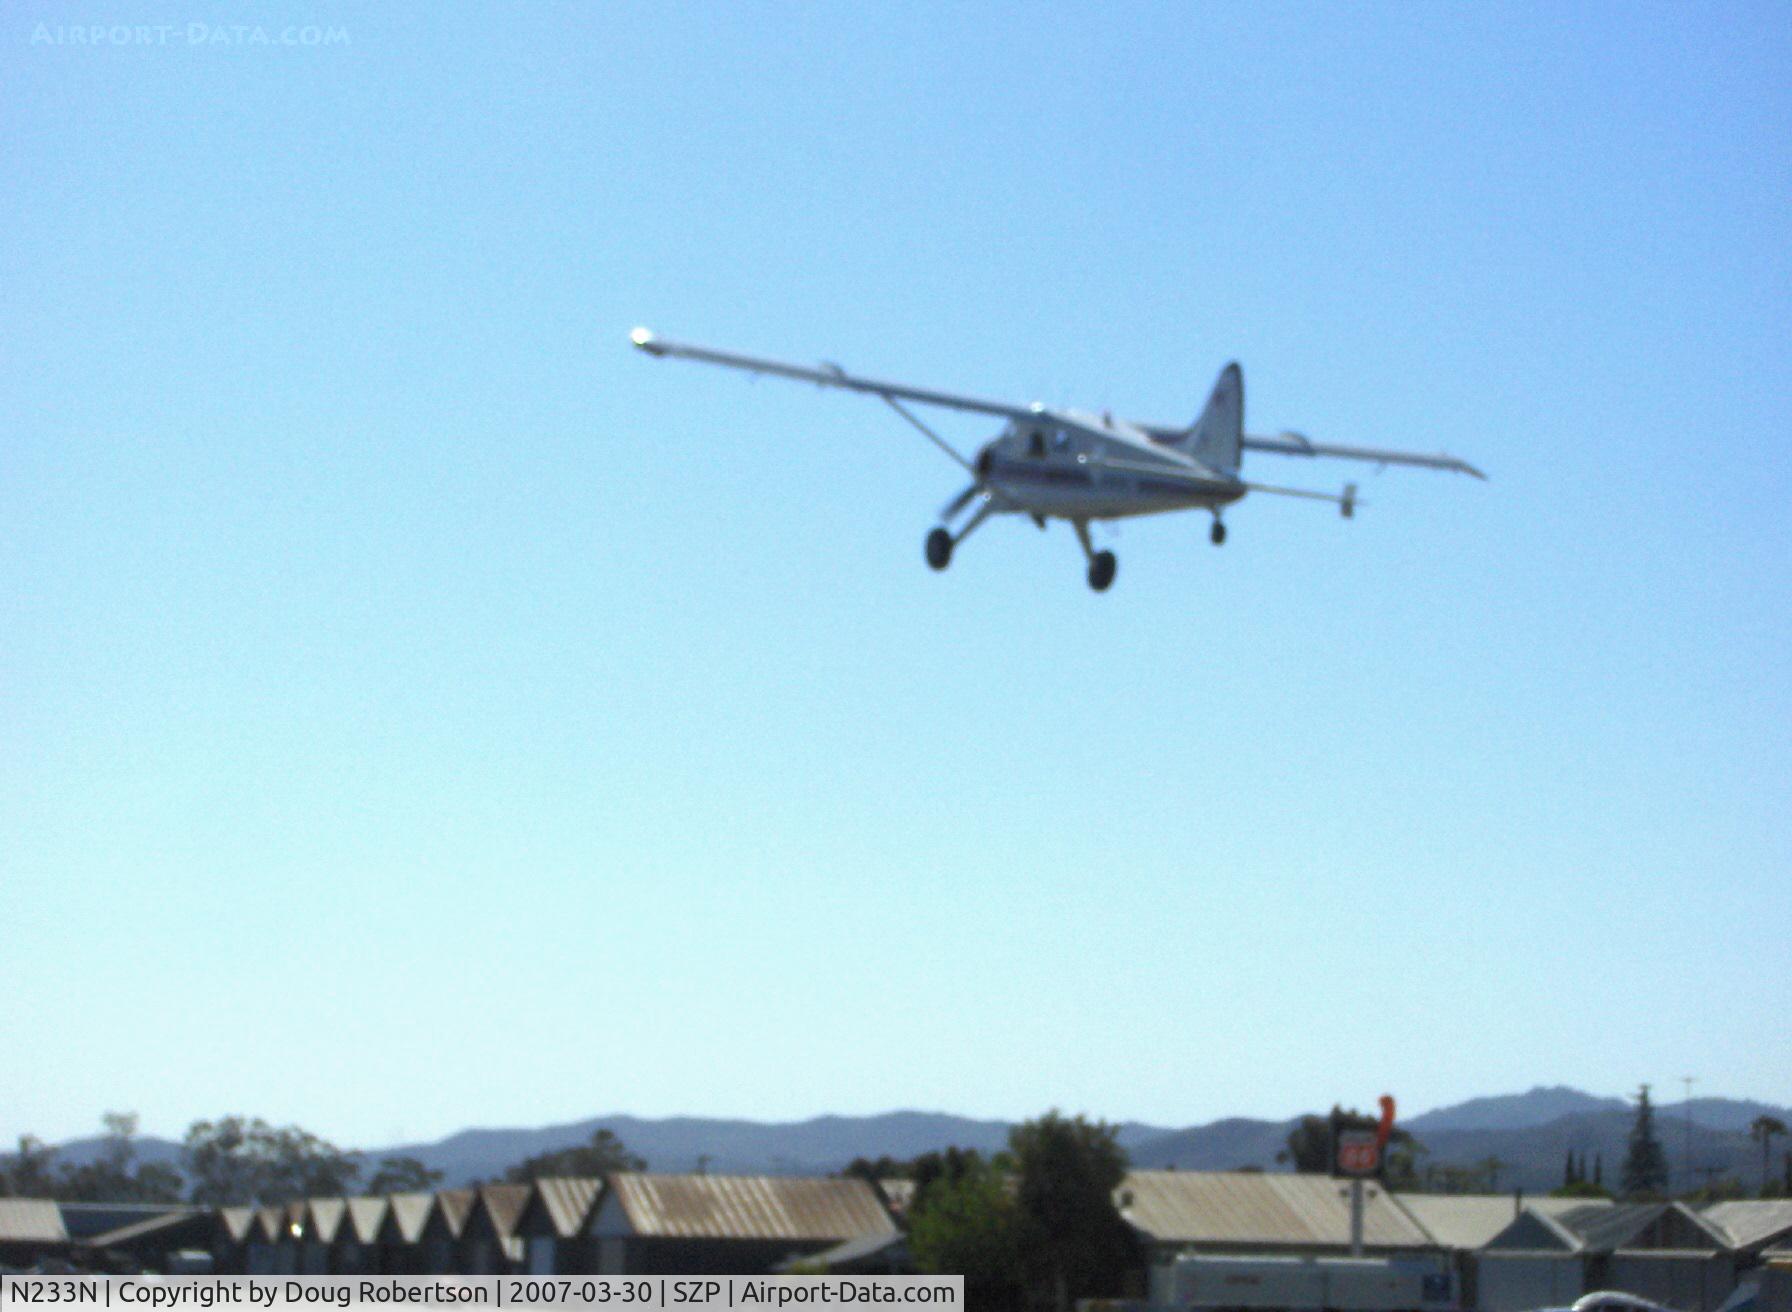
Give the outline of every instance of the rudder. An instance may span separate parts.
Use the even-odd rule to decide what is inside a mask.
[[[1211,468],[1228,474],[1237,472],[1240,464],[1242,434],[1243,388],[1241,367],[1235,361],[1222,369],[1201,415],[1185,434],[1183,445],[1188,454]]]

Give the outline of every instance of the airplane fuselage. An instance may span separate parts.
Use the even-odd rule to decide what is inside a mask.
[[[1079,412],[1041,409],[1027,419],[1014,420],[977,454],[976,474],[993,493],[991,513],[1018,513],[1080,521],[1103,520],[1192,509],[1216,509],[1241,499],[1247,488],[1235,477],[1216,471],[1119,420]]]

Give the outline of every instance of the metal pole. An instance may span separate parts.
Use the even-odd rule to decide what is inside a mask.
[[[1693,1187],[1693,1179],[1695,1172],[1691,1151],[1692,1127],[1691,1094],[1696,1077],[1684,1076],[1685,1096],[1684,1112],[1685,1116],[1684,1137],[1684,1159],[1686,1175],[1686,1188],[1690,1192]]]
[[[1363,1257],[1364,1203],[1364,1181],[1360,1178],[1352,1178],[1350,1182],[1350,1252],[1353,1257]]]

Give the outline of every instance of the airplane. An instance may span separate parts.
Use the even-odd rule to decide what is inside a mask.
[[[1247,481],[1239,473],[1244,450],[1304,457],[1329,457],[1448,470],[1486,479],[1481,470],[1453,456],[1315,443],[1297,432],[1257,437],[1243,432],[1243,383],[1240,365],[1231,362],[1221,372],[1201,415],[1187,428],[1123,421],[1110,415],[1033,404],[1018,405],[853,375],[831,362],[812,367],[668,340],[638,327],[629,336],[635,347],[653,357],[685,359],[877,396],[969,473],[973,481],[941,510],[941,523],[925,539],[925,559],[936,572],[947,568],[957,548],[993,514],[1024,515],[1043,530],[1050,519],[1071,523],[1087,561],[1087,584],[1098,593],[1108,590],[1117,573],[1114,553],[1094,550],[1089,531],[1090,522],[1187,510],[1207,510],[1213,517],[1209,538],[1216,547],[1227,540],[1222,512],[1252,491],[1337,503],[1344,518],[1355,516],[1357,485],[1347,483],[1340,495]],[[1002,431],[968,459],[920,420],[903,402],[1000,417],[1007,421]],[[975,502],[975,508],[955,532],[951,525]]]

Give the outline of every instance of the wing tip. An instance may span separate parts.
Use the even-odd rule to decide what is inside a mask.
[[[643,326],[638,326],[632,330],[629,336],[631,343],[638,349],[655,356],[663,356],[666,352],[666,348],[651,330]]]

